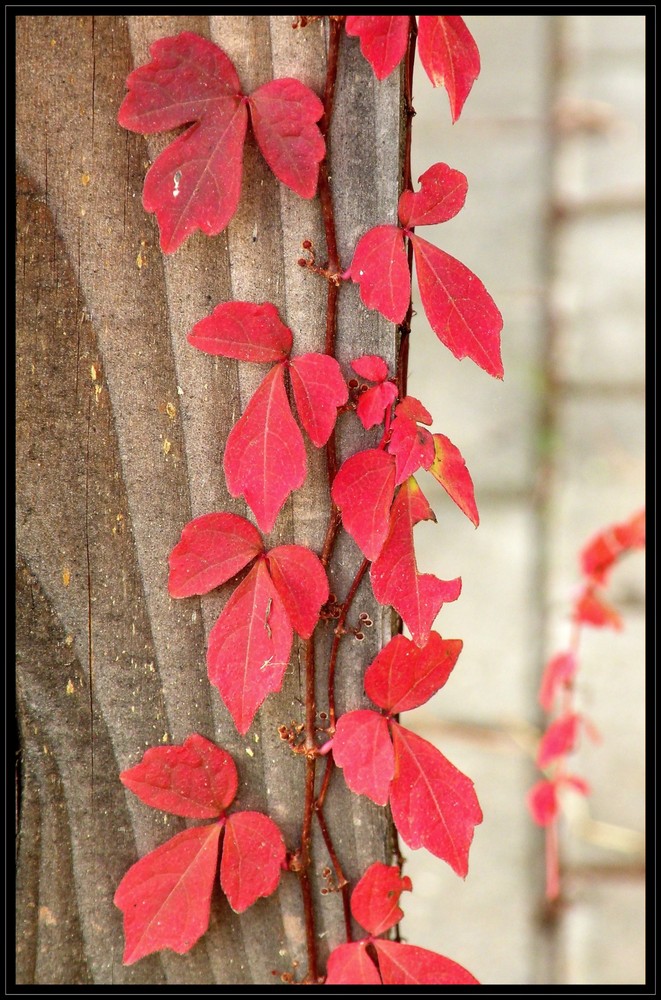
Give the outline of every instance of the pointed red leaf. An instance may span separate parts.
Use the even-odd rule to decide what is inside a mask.
[[[444,85],[450,101],[452,121],[456,122],[460,115],[465,101],[480,70],[480,60],[478,48],[471,34],[460,16],[434,16],[420,16],[418,42],[421,63],[434,87]]]
[[[181,598],[208,593],[234,576],[263,550],[262,538],[256,528],[244,518],[230,513],[211,513],[196,518],[183,528],[181,538],[170,554],[168,590],[172,597]]]
[[[384,225],[369,230],[358,242],[349,271],[350,279],[360,285],[360,296],[366,306],[377,310],[393,323],[400,323],[404,319],[410,302],[410,278],[407,256],[404,244],[404,233],[398,226]]]
[[[340,945],[331,952],[328,959],[325,985],[381,985],[381,979],[374,963],[367,953],[368,940],[364,940]]]
[[[559,812],[559,806],[556,783],[543,778],[531,788],[527,794],[526,801],[532,818],[537,825],[544,827],[552,824]]]
[[[450,497],[474,524],[477,528],[479,524],[479,514],[476,506],[473,482],[462,455],[457,447],[444,435],[438,433],[433,435],[435,454],[434,459],[428,470],[446,491]]]
[[[596,594],[592,588],[587,588],[575,605],[573,617],[575,622],[590,625],[596,628],[609,627],[619,632],[623,627],[623,623],[620,615],[613,607]]]
[[[366,430],[383,422],[386,412],[397,397],[398,393],[396,385],[391,382],[382,382],[366,390],[359,398],[356,411],[358,417]]]
[[[218,304],[211,315],[199,321],[188,335],[187,339],[195,347],[209,354],[253,362],[274,362],[284,360],[290,353],[292,346],[292,332],[281,320],[275,306],[267,302],[260,304],[242,301],[232,301]]]
[[[555,655],[548,661],[543,674],[539,692],[539,703],[548,713],[552,710],[555,697],[559,690],[570,682],[576,673],[577,663],[575,654],[571,651],[567,651]]]
[[[396,417],[405,418],[428,425],[432,425],[432,416],[419,400],[414,397],[406,395],[397,406],[395,410]]]
[[[543,770],[560,757],[564,756],[575,749],[582,717],[577,713],[569,713],[554,720],[543,735],[539,745],[536,761],[538,767]]]
[[[430,743],[391,720],[391,728],[396,761],[395,777],[391,785],[390,803],[395,824],[405,843],[412,849],[424,847],[436,856],[446,861],[459,876],[465,877],[468,870],[468,854],[475,826],[482,821],[482,812],[471,780],[456,768]]]
[[[244,734],[250,726],[257,710],[269,693],[279,691],[289,659],[293,636],[292,629],[287,614],[264,561],[260,560],[231,596],[209,636],[207,659],[209,679],[215,684],[240,733]]]
[[[374,382],[384,382],[388,377],[388,367],[385,361],[382,357],[374,355],[364,355],[351,361],[351,367],[361,377]]]
[[[392,606],[402,618],[412,635],[415,643],[420,646],[426,643],[433,622],[443,603],[457,599],[461,590],[461,578],[443,582],[432,574],[418,574],[413,542],[413,526],[423,520],[436,520],[434,514],[416,481],[411,477],[401,486],[391,509],[389,531],[378,558],[373,562],[370,573],[374,595],[379,603]]]
[[[120,776],[121,782],[149,806],[182,816],[198,818],[213,818],[221,815],[233,801],[238,787],[238,777],[235,764],[228,753],[200,735],[192,734],[180,745],[154,747],[147,750],[139,764],[122,772]]]
[[[478,981],[461,965],[443,956],[417,946],[381,939],[373,942],[378,954],[379,967],[384,985],[410,985],[419,984],[442,985],[479,985]]]
[[[233,65],[223,51],[210,41],[185,31],[178,36],[158,40],[150,48],[152,62],[133,71],[127,79],[128,92],[117,118],[123,127],[144,134],[169,130],[187,124],[192,125],[159,155],[147,173],[142,202],[146,211],[156,213],[160,231],[161,249],[172,254],[196,228],[209,235],[216,235],[226,227],[237,207],[241,186],[243,146],[247,124],[247,111],[241,97],[239,80]]]
[[[339,365],[335,358],[317,353],[309,353],[292,358],[289,369],[294,397],[299,417],[304,428],[313,443],[318,447],[323,447],[327,442],[335,426],[338,407],[342,406],[348,401],[348,389]]]
[[[334,479],[331,492],[333,501],[341,511],[344,528],[352,536],[367,559],[374,560],[379,554],[389,530],[389,514],[394,492],[395,464],[393,457],[378,449],[369,449],[349,457],[343,464]]]
[[[459,359],[467,356],[491,375],[502,379],[503,369],[500,352],[500,333],[503,323],[500,312],[482,283],[467,267],[451,256],[413,233],[411,237],[414,249],[420,295],[427,318],[432,328],[443,344]]]
[[[366,870],[353,891],[351,898],[351,911],[356,921],[372,935],[377,936],[384,933],[401,920],[404,914],[398,904],[401,892],[413,890],[409,876],[402,877],[398,868],[377,862],[373,864]]]
[[[347,35],[358,36],[360,40],[360,48],[363,55],[371,65],[377,78],[384,80],[401,61],[406,51],[411,17],[407,15],[384,16],[348,15],[345,23]]]
[[[392,425],[391,437],[387,447],[390,454],[394,454],[396,461],[396,486],[402,483],[422,467],[427,469],[433,463],[435,456],[435,449],[434,440],[430,432],[424,427],[420,427],[416,421],[404,415],[398,406],[396,410],[396,415]]]
[[[188,952],[208,927],[211,895],[217,869],[218,843],[222,823],[215,823],[208,826],[196,827],[183,831],[134,864],[123,878],[115,894],[114,904],[124,912],[125,953],[122,960],[128,965],[158,950],[169,948],[180,954]]]
[[[442,223],[454,217],[462,208],[465,202],[468,186],[466,177],[462,172],[452,168],[444,163],[435,163],[419,177],[420,191],[415,193],[411,190],[405,190],[399,198],[398,212],[399,218],[404,228]]]
[[[326,572],[318,556],[307,548],[297,545],[287,545],[274,548],[268,554],[269,572],[292,626],[302,638],[310,638],[317,624],[321,607],[329,598],[329,586]]]
[[[286,854],[286,848],[281,831],[272,819],[261,813],[250,810],[230,814],[226,821],[220,868],[220,880],[222,888],[233,910],[238,913],[243,912],[260,898],[271,895],[277,888]]]
[[[333,757],[336,764],[344,770],[344,777],[347,785],[355,794],[364,794],[377,804],[383,806],[387,803],[390,785],[394,772],[394,755],[386,717],[371,710],[356,710],[344,714],[338,720],[332,746]]]
[[[461,640],[444,640],[437,632],[431,632],[427,643],[422,647],[418,647],[409,639],[401,635],[395,635],[380,652],[368,667],[364,679],[365,692],[372,701],[393,715],[418,707],[424,703],[445,684],[455,665],[463,645]]]
[[[284,383],[284,364],[277,364],[267,375],[251,399],[245,411],[228,436],[224,458],[224,466],[228,491],[235,497],[244,496],[262,532],[271,531],[280,510],[291,492],[303,484],[306,473],[306,452],[301,432],[292,415]]]
[[[276,177],[303,198],[311,198],[316,194],[319,166],[325,155],[325,142],[316,123],[323,115],[324,105],[313,91],[295,78],[283,78],[270,81],[253,92],[249,99],[252,125],[257,142],[263,155]]]

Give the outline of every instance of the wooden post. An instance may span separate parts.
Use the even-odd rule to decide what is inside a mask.
[[[219,509],[246,515],[244,504],[228,496],[221,467],[225,438],[263,374],[261,367],[212,358],[193,349],[184,338],[194,323],[228,298],[273,302],[294,332],[295,352],[325,349],[325,281],[296,265],[302,239],[311,239],[323,262],[324,238],[318,199],[304,201],[276,181],[251,140],[247,141],[240,209],[226,232],[211,240],[198,233],[170,258],[159,250],[156,222],[142,208],[141,193],[147,165],[171,137],[142,137],[122,130],[116,122],[129,70],[147,61],[152,41],[188,29],[217,41],[235,63],[246,93],[273,77],[296,76],[322,94],[326,49],[324,21],[293,31],[290,17],[79,17],[21,16],[17,18],[18,211],[17,292],[17,615],[19,735],[18,982],[25,984],[278,984],[278,974],[306,967],[302,903],[296,875],[285,874],[278,893],[237,917],[217,892],[209,931],[187,956],[165,952],[124,967],[121,915],[111,900],[127,867],[186,824],[144,806],[120,784],[118,774],[154,745],[180,741],[194,731],[215,740],[233,754],[240,773],[239,806],[265,810],[281,825],[289,850],[298,846],[303,811],[304,765],[278,737],[277,726],[303,720],[304,661],[296,647],[281,694],[270,696],[246,737],[240,737],[205,672],[206,636],[231,589],[204,598],[174,601],[167,594],[167,557],[190,517]],[[378,84],[353,39],[343,38],[331,141],[330,166],[342,267],[348,266],[357,238],[372,225],[394,220],[400,181],[402,121],[399,75]],[[383,810],[347,792],[340,773],[334,775],[327,801],[327,819],[347,876],[355,881],[370,862],[390,859],[390,828]],[[328,486],[322,452],[308,448],[309,481],[287,504],[266,544],[294,541],[320,550],[328,518]],[[363,667],[392,634],[391,612],[377,606],[366,583],[355,606],[375,622],[364,643],[343,642],[337,692],[339,711],[364,705]],[[355,285],[341,289],[338,352],[346,373],[350,358],[376,352],[395,364],[394,326],[361,307]],[[315,827],[312,879],[317,895],[321,953],[344,940],[340,894],[320,895],[326,851]],[[362,558],[353,543],[345,539],[331,568],[331,588],[342,600]],[[342,456],[372,442],[346,417],[339,431]],[[319,639],[319,708],[325,704],[324,657],[331,635]]]

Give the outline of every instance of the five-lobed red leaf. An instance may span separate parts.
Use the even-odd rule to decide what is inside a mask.
[[[345,24],[347,35],[358,36],[360,40],[360,48],[363,55],[371,65],[377,78],[381,80],[385,79],[401,61],[406,51],[410,26],[410,16],[406,15],[384,16],[348,15]]]
[[[348,273],[352,281],[359,284],[361,299],[368,308],[376,309],[393,323],[401,323],[405,316],[409,305],[411,284],[403,230],[393,225],[383,225],[371,229],[358,241]]]
[[[293,637],[291,624],[279,594],[272,581],[264,561],[260,560],[231,596],[210,633],[207,655],[209,680],[216,686],[240,733],[245,734],[249,728],[256,712],[268,694],[280,690],[290,654]]]
[[[413,244],[420,295],[425,313],[433,330],[444,345],[459,359],[468,357],[494,377],[503,378],[503,370],[500,349],[500,333],[503,323],[500,312],[479,278],[459,261],[415,234],[410,235]]]
[[[263,551],[262,539],[256,528],[244,518],[230,513],[211,513],[196,518],[184,527],[180,540],[170,553],[168,589],[171,596],[177,598],[205,594],[226,582]]]
[[[310,638],[317,624],[321,607],[328,599],[329,595],[328,579],[322,563],[315,553],[305,547],[297,545],[284,545],[270,550],[267,558],[270,575],[291,624],[302,638]]]
[[[325,985],[381,985],[382,981],[378,971],[367,951],[368,940],[356,941],[337,946],[331,953],[328,959]]]
[[[343,769],[347,786],[357,794],[364,794],[378,805],[384,806],[388,800],[391,781],[395,772],[395,759],[386,717],[367,708],[346,713],[338,719],[332,747],[333,757],[336,764]]]
[[[276,365],[266,376],[228,437],[223,462],[228,490],[234,497],[243,496],[253,512],[258,525],[263,532],[271,532],[277,516],[290,493],[301,486],[305,479],[307,469],[305,446],[301,432],[292,414],[284,383],[284,368],[282,363]]]
[[[390,724],[396,760],[396,768],[390,794],[390,803],[394,822],[405,843],[412,849],[424,847],[436,856],[444,860],[463,878],[468,872],[468,854],[473,837],[474,827],[482,821],[482,812],[471,780],[454,766],[430,743],[391,720]]]
[[[210,316],[205,317],[194,326],[187,339],[191,345],[207,353],[256,363],[282,361],[290,355],[293,341],[291,330],[283,323],[275,306],[267,302],[259,304],[245,301],[230,301],[218,305]]]
[[[233,910],[238,913],[243,912],[260,898],[270,895],[277,888],[286,854],[286,847],[281,833],[274,821],[262,813],[251,811],[242,811],[229,816],[226,820],[220,869],[220,884]]]
[[[445,582],[430,574],[419,574],[413,544],[413,526],[423,520],[435,520],[434,514],[416,481],[411,477],[400,487],[391,509],[388,535],[378,556],[372,565],[370,573],[374,595],[379,603],[393,606],[412,634],[415,644],[423,646],[427,641],[432,624],[443,603],[456,600],[461,590],[461,578]]]
[[[376,936],[384,933],[401,920],[404,914],[398,904],[401,893],[413,889],[409,876],[401,876],[399,868],[376,862],[367,869],[356,885],[352,893],[350,904],[353,916],[370,934]]]
[[[402,986],[419,984],[440,985],[479,985],[478,981],[461,965],[443,956],[417,946],[380,939],[373,942],[378,956],[379,967],[383,984],[388,985]]]
[[[128,965],[158,950],[169,948],[180,954],[187,952],[208,928],[211,896],[217,868],[218,846],[221,824],[215,824],[185,830],[134,864],[121,881],[114,898],[115,905],[124,912],[125,953],[122,960]]]
[[[428,640],[422,648],[404,636],[396,634],[377,655],[367,669],[364,680],[365,692],[372,701],[392,715],[411,710],[423,704],[446,683],[455,665],[463,645],[461,640],[444,640],[437,632],[431,632]]]
[[[406,229],[420,225],[440,224],[454,217],[464,207],[468,186],[467,178],[463,173],[444,163],[435,163],[419,177],[420,191],[415,193],[411,190],[405,190],[399,198],[398,213],[400,221]]]
[[[480,71],[480,60],[478,48],[462,17],[433,15],[435,16],[419,16],[418,43],[420,59],[429,79],[434,87],[443,85],[447,91],[450,103],[452,121],[457,122],[472,86]]]
[[[367,559],[375,560],[380,553],[389,530],[389,514],[394,494],[395,480],[395,462],[393,457],[378,449],[369,449],[349,457],[343,464],[334,479],[331,491],[333,501],[341,511],[344,528],[352,536]]]
[[[238,786],[238,775],[233,759],[228,753],[200,735],[192,734],[184,741],[183,745],[161,746],[151,748],[146,751],[140,763],[120,773],[122,783],[149,806],[182,816],[197,818],[212,818],[221,816],[234,799]]]
[[[344,406],[348,399],[348,389],[339,365],[334,357],[315,353],[309,353],[292,358],[289,368],[294,397],[298,414],[305,431],[317,447],[323,447],[328,441],[336,423],[338,407]]]
[[[462,455],[457,447],[443,434],[437,433],[432,436],[434,444],[434,459],[428,470],[446,491],[451,498],[476,527],[479,525],[479,515],[475,500],[473,482]]]

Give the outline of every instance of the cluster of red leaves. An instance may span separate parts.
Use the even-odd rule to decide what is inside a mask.
[[[420,58],[424,69],[433,86],[444,86],[448,94],[453,122],[458,119],[471,88],[480,71],[480,57],[474,39],[460,16],[427,15],[418,17],[418,42]],[[412,19],[412,15],[372,16],[346,16],[346,34],[359,37],[362,54],[370,63],[377,78],[382,81],[398,66],[405,55]]]
[[[302,638],[310,638],[317,623],[321,606],[328,600],[329,588],[326,573],[318,557],[310,549],[296,545],[279,546],[266,552],[259,532],[248,520],[230,513],[213,513],[198,517],[185,526],[180,540],[170,554],[169,594],[178,598],[205,594],[226,582],[254,560],[254,565],[233,593],[210,632],[207,657],[209,679],[216,686],[240,733],[244,734],[250,726],[257,710],[269,693],[280,690],[290,655],[294,629]]]
[[[125,950],[123,960],[126,965],[166,947],[180,954],[187,952],[208,928],[211,900],[220,862],[219,883],[231,907],[239,913],[276,890],[287,855],[283,837],[273,819],[255,811],[226,812],[237,794],[238,774],[231,756],[201,735],[193,734],[180,746],[165,746],[148,749],[139,764],[121,773],[121,782],[149,806],[183,817],[217,820],[211,824],[192,827],[178,834],[134,864],[121,881],[113,901],[124,913]]]
[[[380,225],[368,231],[358,242],[351,265],[346,275],[359,284],[362,301],[396,324],[405,319],[411,296],[411,279],[405,242],[407,238],[412,245],[422,305],[432,328],[442,343],[459,359],[468,357],[492,376],[503,378],[503,368],[500,349],[500,333],[503,323],[500,312],[479,278],[458,260],[414,233],[414,226],[442,223],[454,217],[464,205],[468,182],[463,174],[443,163],[436,163],[420,176],[420,192],[404,191],[399,199],[398,214],[401,225]]]
[[[368,868],[354,888],[350,901],[351,911],[357,922],[369,932],[367,938],[337,946],[328,958],[326,985],[406,985],[425,984],[448,985],[479,985],[477,980],[461,965],[441,955],[419,947],[384,939],[379,936],[391,929],[402,918],[403,913],[398,904],[401,893],[412,889],[410,878],[400,876],[398,868],[375,862]]]
[[[276,177],[305,199],[316,194],[319,164],[325,154],[325,143],[316,123],[323,116],[323,105],[317,95],[294,77],[270,81],[244,97],[238,75],[228,56],[212,42],[193,33],[184,32],[177,36],[158,40],[149,48],[153,61],[133,71],[126,80],[129,91],[119,111],[119,124],[132,131],[145,134],[169,131],[183,125],[191,126],[159,155],[146,175],[143,197],[144,210],[157,214],[163,252],[172,253],[198,228],[208,235],[217,235],[228,225],[237,208],[241,189],[243,151],[248,119],[261,152]]]
[[[422,705],[446,683],[462,648],[461,640],[445,640],[433,631],[422,649],[402,635],[395,636],[379,653],[367,669],[364,684],[367,695],[385,714],[368,709],[348,712],[338,719],[332,745],[333,759],[343,770],[347,786],[357,794],[363,794],[379,805],[390,804],[394,822],[405,843],[413,849],[423,847],[446,862],[463,878],[468,872],[468,854],[475,826],[482,821],[482,814],[471,780],[456,768],[431,744],[399,724],[393,717]]]
[[[597,734],[585,715],[574,710],[574,687],[578,666],[578,649],[581,629],[585,627],[622,629],[622,621],[618,612],[603,599],[602,592],[608,583],[611,571],[620,558],[627,553],[645,546],[645,513],[643,509],[624,523],[612,525],[600,532],[585,546],[580,555],[583,583],[573,605],[572,615],[573,629],[569,648],[553,655],[546,665],[540,685],[539,700],[544,711],[551,715],[559,705],[557,713],[550,722],[539,743],[536,762],[539,769],[550,773],[531,788],[526,799],[534,822],[543,827],[554,828],[560,812],[560,793],[563,788],[569,788],[585,796],[590,794],[589,785],[583,778],[568,771],[566,759],[576,748],[582,730],[596,740]],[[552,837],[547,843],[547,894],[551,899],[558,895],[559,885],[556,838]]]

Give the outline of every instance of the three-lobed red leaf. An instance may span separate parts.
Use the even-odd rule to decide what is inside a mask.
[[[270,895],[277,888],[286,854],[286,847],[281,833],[274,821],[262,813],[251,811],[242,811],[229,816],[226,820],[220,869],[220,884],[233,910],[238,913],[243,912],[260,898]]]
[[[277,547],[269,551],[267,558],[270,575],[291,624],[302,638],[310,638],[318,621],[320,608],[328,600],[329,594],[328,578],[321,562],[315,553],[308,549],[298,545],[287,545]]]
[[[267,302],[259,304],[245,301],[230,301],[218,305],[210,316],[205,317],[194,326],[187,338],[192,345],[206,353],[252,362],[277,362],[289,357],[293,341],[291,330],[283,323],[275,306]]]
[[[168,589],[171,596],[177,598],[205,594],[226,582],[263,551],[262,539],[256,528],[244,518],[230,513],[211,513],[195,518],[184,527],[180,540],[170,554]]]
[[[444,163],[435,163],[418,178],[420,191],[405,190],[400,197],[398,205],[398,214],[401,223],[406,229],[420,225],[440,224],[452,218],[463,208],[467,194],[468,184],[466,175]]]
[[[323,447],[327,442],[335,426],[338,408],[344,405],[348,399],[348,389],[339,365],[334,357],[317,353],[309,353],[292,358],[289,368],[295,403],[300,420],[307,434],[317,447]]]
[[[319,164],[325,155],[325,142],[316,124],[325,111],[322,101],[306,86],[295,78],[281,78],[266,83],[253,92],[249,100],[253,130],[258,144],[263,155],[276,177],[302,197],[308,199],[315,195],[317,187]]]
[[[419,16],[418,44],[421,63],[434,87],[443,85],[447,91],[450,103],[452,121],[457,122],[472,86],[480,71],[480,60],[478,48],[462,17],[434,15],[435,16]]]
[[[381,985],[382,981],[377,968],[367,952],[368,940],[356,941],[337,946],[328,957],[325,985]]]
[[[419,707],[444,686],[455,665],[463,645],[462,640],[444,639],[436,632],[431,632],[428,641],[421,648],[403,635],[395,635],[378,654],[367,669],[364,680],[365,692],[373,702],[393,715]]]
[[[468,872],[468,854],[473,837],[474,827],[482,821],[482,812],[471,780],[454,766],[430,743],[391,720],[390,724],[396,761],[396,769],[390,792],[390,803],[394,822],[405,843],[412,849],[424,847],[436,856],[444,860],[463,878]]]
[[[333,501],[341,511],[344,528],[353,538],[367,559],[375,560],[380,553],[389,530],[389,516],[395,488],[395,462],[393,457],[379,449],[369,449],[349,457],[343,464],[334,479],[331,491]]]
[[[228,436],[223,462],[228,490],[234,497],[243,496],[253,512],[258,525],[263,532],[271,532],[277,516],[290,493],[301,486],[305,479],[307,468],[305,446],[301,432],[292,414],[284,382],[284,366],[280,362],[268,373]]]
[[[383,984],[401,986],[421,984],[438,985],[479,985],[478,981],[461,965],[443,956],[417,946],[380,939],[373,942],[378,956],[379,968]]]
[[[169,948],[180,954],[187,952],[208,928],[211,896],[217,868],[218,846],[221,824],[215,824],[185,830],[134,864],[121,881],[114,898],[115,905],[123,911],[125,942],[124,963],[128,965],[158,950]]]
[[[146,751],[140,763],[120,773],[121,782],[149,806],[182,816],[197,818],[211,818],[221,816],[234,799],[238,786],[238,775],[233,759],[228,753],[200,735],[194,733],[184,741],[183,745],[161,746],[151,748]]]
[[[384,16],[348,15],[345,24],[347,35],[358,36],[360,40],[360,48],[363,55],[371,65],[377,78],[381,80],[385,79],[401,61],[406,51],[410,26],[410,16],[406,15]]]
[[[393,323],[402,323],[409,305],[411,285],[403,230],[393,225],[382,225],[369,230],[358,242],[348,274],[352,281],[359,284],[361,299],[368,308],[376,309]]]
[[[356,885],[352,893],[350,904],[353,916],[370,934],[376,936],[384,933],[401,920],[404,914],[398,904],[401,893],[413,889],[409,876],[401,876],[399,868],[376,862],[367,869]]]
[[[333,739],[333,755],[335,763],[343,769],[347,786],[357,794],[364,794],[377,804],[383,806],[387,803],[392,779],[395,772],[395,758],[386,717],[368,709],[347,712],[337,720],[335,735]]]
[[[289,658],[293,638],[292,627],[280,596],[270,576],[265,562],[260,560],[233,593],[209,635],[207,662],[209,679],[216,686],[240,733],[247,733],[256,712],[268,694],[280,690]]]
[[[412,635],[415,643],[420,646],[426,643],[433,622],[443,603],[456,600],[461,590],[461,578],[443,581],[431,574],[419,574],[413,544],[413,526],[423,520],[435,520],[435,516],[415,479],[411,477],[400,487],[391,509],[388,535],[378,556],[372,564],[370,573],[374,595],[379,603],[392,606],[402,618]]]
[[[445,435],[437,433],[432,436],[434,445],[434,459],[428,470],[446,491],[451,498],[476,527],[479,525],[479,515],[476,504],[472,479],[459,450]]]

